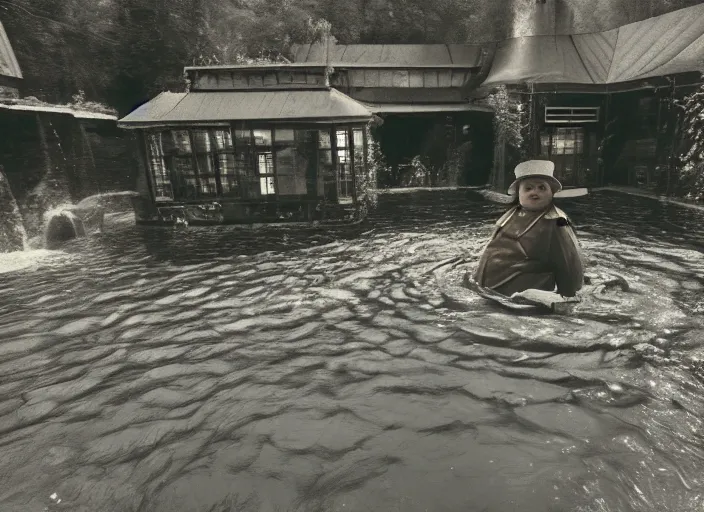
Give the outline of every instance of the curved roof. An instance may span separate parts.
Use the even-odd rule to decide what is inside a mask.
[[[490,73],[482,86],[524,82],[544,83],[609,84],[687,72],[704,71],[704,3],[606,31],[589,34],[536,36],[511,39],[499,43]]]
[[[372,117],[372,113],[362,104],[334,89],[319,89],[315,90],[223,91],[178,93],[164,92],[118,121],[118,127],[133,128],[176,124],[213,123],[245,120],[305,121],[311,122],[334,121],[366,121]]]
[[[0,21],[0,75],[22,79],[22,73],[20,67],[13,50],[2,23]]]

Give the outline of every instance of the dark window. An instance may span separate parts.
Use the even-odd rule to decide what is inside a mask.
[[[332,157],[332,145],[331,132],[328,130],[318,130],[318,196],[331,200],[336,200],[337,190],[337,185],[335,169]]]
[[[255,143],[256,165],[256,170],[259,182],[259,192],[262,196],[275,195],[276,191],[272,146],[272,129],[254,129],[253,134]]]
[[[354,168],[355,180],[357,187],[366,180],[366,170],[365,163],[366,159],[365,155],[364,136],[364,132],[362,128],[354,128],[353,133]]]
[[[306,195],[307,191],[306,179],[309,165],[309,159],[304,148],[305,136],[305,131],[286,128],[276,128],[274,135],[274,149],[276,161],[276,175],[279,195]]]
[[[337,190],[338,200],[343,201],[351,201],[353,196],[354,183],[354,179],[352,167],[352,160],[351,149],[349,141],[349,133],[347,129],[336,130],[337,178]]]
[[[147,139],[147,149],[150,168],[155,197],[156,201],[171,201],[174,199],[173,190],[165,159],[162,142],[162,138],[165,134],[161,132],[148,134]],[[165,132],[167,137],[171,136],[169,132]]]

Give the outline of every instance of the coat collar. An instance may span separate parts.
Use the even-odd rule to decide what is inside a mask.
[[[551,204],[548,211],[543,218],[551,220],[555,220],[559,218],[562,218],[569,221],[567,214],[559,208]],[[497,227],[503,227],[514,214],[521,207],[517,206],[514,206],[498,219],[495,223]]]

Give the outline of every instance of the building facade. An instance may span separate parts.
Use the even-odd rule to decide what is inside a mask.
[[[680,129],[676,101],[697,88],[704,68],[704,3],[599,32],[570,34],[556,0],[547,0],[535,4],[520,18],[527,35],[485,44],[463,45],[361,45],[311,44],[293,45],[290,64],[185,68],[191,88],[187,93],[164,93],[120,121],[119,126],[138,132],[143,166],[144,219],[206,219],[217,222],[350,219],[359,208],[364,186],[453,185],[490,185],[502,192],[512,180],[513,167],[523,158],[543,158],[555,162],[557,177],[567,186],[595,187],[613,184],[668,190],[677,153],[686,142]],[[512,100],[522,105],[527,128],[521,148],[511,146],[496,129],[496,116],[486,97],[503,86]],[[369,135],[386,160],[385,176],[374,182],[368,165]],[[423,168],[426,176],[417,182],[418,168]]]
[[[169,222],[183,220],[193,223],[311,222],[349,222],[358,218],[363,208],[365,184],[368,180],[366,126],[373,114],[364,106],[329,86],[325,66],[292,65],[194,67],[186,68],[191,90],[183,93],[163,93],[119,121],[119,127],[135,130],[146,179],[140,191],[144,199],[138,215],[140,222]]]
[[[498,141],[491,184],[500,191],[509,183],[516,160],[522,157],[545,158],[555,162],[557,176],[566,186],[588,186],[621,185],[667,191],[678,151],[686,143],[680,129],[677,102],[701,83],[704,69],[704,3],[602,32],[569,35],[549,34],[515,38],[498,43],[487,79],[471,94],[480,99],[498,86],[505,86],[514,99],[525,105],[530,127],[523,153],[506,150],[504,141]]]

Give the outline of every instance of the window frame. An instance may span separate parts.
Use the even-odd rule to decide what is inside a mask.
[[[241,202],[270,202],[292,200],[327,200],[337,203],[357,202],[358,192],[357,151],[363,159],[361,172],[368,172],[367,150],[368,146],[367,135],[363,125],[352,123],[329,124],[303,123],[262,123],[232,120],[226,124],[215,124],[204,126],[171,126],[143,129],[141,139],[152,200],[156,203],[172,203],[195,204],[209,201],[230,200]],[[276,130],[289,129],[294,131],[294,145],[298,132],[315,132],[315,186],[312,191],[306,172],[306,194],[287,194],[281,195],[276,154]],[[178,196],[175,178],[195,180],[197,195],[193,198]],[[190,146],[190,152],[179,153],[176,132],[186,132]],[[349,175],[345,181],[352,187],[346,196],[342,195],[341,165],[349,166]],[[200,151],[196,143],[196,131],[206,133],[210,151]],[[267,153],[271,159],[271,172],[260,173],[258,157]],[[157,137],[160,153],[156,157],[161,164],[156,170],[157,162],[152,162],[150,143],[151,137]],[[274,190],[272,194],[261,194],[261,177],[273,178]],[[203,179],[215,178],[215,193],[207,195],[202,191]],[[270,137],[270,144],[257,145],[254,131],[266,131]],[[177,158],[190,161],[188,174],[176,169]],[[229,133],[231,147],[223,140],[223,148],[218,147],[218,132]],[[228,174],[226,165],[220,155],[232,155],[233,174]],[[347,140],[347,147],[337,147],[337,132],[344,132]],[[212,166],[212,172],[204,172],[199,158],[208,157]],[[167,152],[163,145],[163,136],[173,137],[174,148]],[[327,151],[334,176],[326,174],[323,162]],[[331,140],[328,148],[321,148],[321,132],[327,133]],[[339,150],[346,150],[348,154],[348,164],[339,164]],[[354,139],[356,130],[361,133],[362,147],[356,148]],[[234,184],[227,192],[223,188],[223,181],[231,177]],[[157,183],[155,170],[162,176],[164,182],[160,187]],[[170,190],[171,197],[163,194],[163,190]],[[332,179],[336,181],[332,191]],[[335,196],[325,195],[331,191]],[[162,196],[156,193],[162,189]]]

